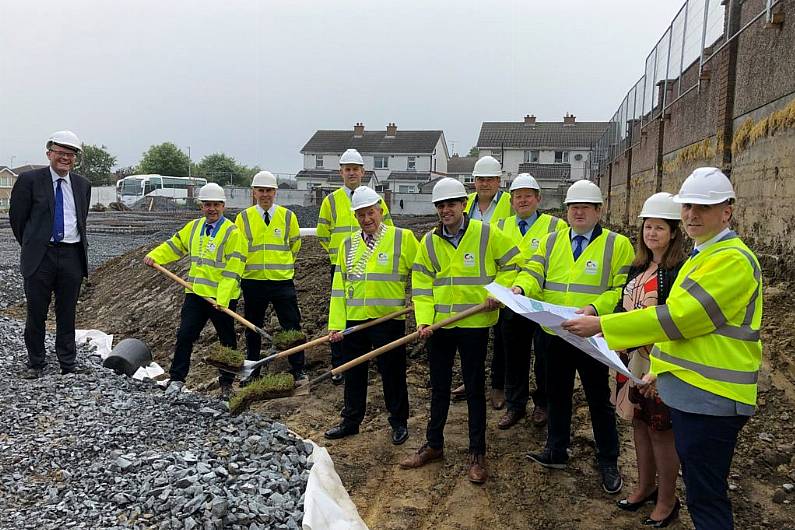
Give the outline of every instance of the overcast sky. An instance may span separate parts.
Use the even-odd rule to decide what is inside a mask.
[[[476,141],[482,121],[518,121],[529,112],[543,121],[560,121],[567,111],[586,121],[608,121],[633,83],[642,76],[645,59],[684,0],[470,1],[403,0],[399,1],[113,0],[34,1],[0,0],[0,165],[45,162],[43,143],[50,132],[68,127],[86,143],[106,145],[121,166],[134,165],[150,145],[172,140],[197,161],[209,153],[225,152],[245,164],[294,175],[301,167],[300,150],[316,129],[347,129],[360,120],[368,130],[383,128],[393,120],[400,129],[443,129],[450,149],[465,154]]]

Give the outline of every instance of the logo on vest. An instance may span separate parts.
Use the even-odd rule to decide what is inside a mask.
[[[540,240],[536,238],[533,238],[531,241],[531,249],[533,250],[537,250],[538,246],[539,246]]]
[[[274,229],[274,233],[277,237],[281,237],[282,233],[282,232],[280,228],[276,228]]]
[[[474,254],[468,252],[463,255],[464,266],[469,267],[473,267],[475,264],[475,259]]]
[[[598,263],[592,260],[588,260],[585,264],[585,273],[593,275],[593,274],[597,274],[599,268]]]
[[[377,262],[380,264],[387,264],[388,262],[388,255],[384,252],[379,252],[377,256]]]

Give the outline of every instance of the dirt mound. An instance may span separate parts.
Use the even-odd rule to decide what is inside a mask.
[[[491,478],[483,488],[471,485],[464,477],[467,447],[466,404],[452,403],[446,431],[446,460],[419,470],[401,471],[396,463],[423,442],[429,404],[428,368],[425,351],[419,344],[412,349],[408,375],[411,410],[409,443],[400,447],[392,446],[377,371],[371,370],[367,414],[359,435],[332,442],[325,441],[321,433],[339,420],[343,389],[325,382],[305,397],[290,397],[256,404],[251,407],[283,421],[293,430],[329,447],[343,482],[366,522],[374,529],[577,528],[636,528],[647,513],[626,514],[614,508],[615,497],[606,496],[599,485],[598,470],[593,466],[594,446],[585,399],[579,389],[575,396],[572,454],[568,470],[549,472],[527,462],[525,452],[541,448],[546,434],[524,422],[505,432],[495,428],[501,412],[488,409],[487,456]],[[764,324],[765,364],[761,379],[759,411],[743,431],[730,480],[738,528],[795,528],[792,503],[795,493],[784,493],[783,484],[795,482],[794,416],[795,404],[794,316],[791,310],[795,299],[786,283],[766,287]],[[78,313],[80,327],[95,327],[116,335],[116,339],[132,336],[147,342],[159,363],[169,367],[183,291],[140,262],[149,246],[111,260],[92,274],[91,287],[82,294]],[[327,321],[329,268],[325,253],[314,238],[305,238],[297,265],[296,282],[305,333],[310,338],[324,334]],[[208,325],[197,346],[188,385],[203,390],[213,386],[216,370],[196,362],[216,336]],[[635,483],[634,456],[629,424],[620,424],[622,454],[620,463],[626,480],[625,495]],[[328,369],[328,348],[316,347],[308,354],[310,378]],[[421,235],[434,224],[433,218],[398,218],[397,223]],[[187,264],[182,262],[169,268],[185,277]],[[270,333],[279,329],[274,315],[265,327]],[[679,528],[693,528],[685,510]]]

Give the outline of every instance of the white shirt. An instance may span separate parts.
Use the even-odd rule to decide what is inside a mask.
[[[65,177],[61,177],[50,167],[50,171],[52,179],[54,201],[56,194],[58,179],[65,179],[61,184],[61,188],[63,197],[64,217],[64,234],[63,243],[76,243],[81,240],[77,224],[77,217],[74,197],[69,172]],[[55,202],[53,202],[53,208],[55,208]],[[55,241],[52,237],[50,240]]]
[[[700,244],[695,246],[695,248],[699,253],[705,249],[718,241],[732,231],[728,226],[725,229],[712,238]]]
[[[276,207],[275,202],[267,211],[270,220],[271,222],[274,218],[275,211]],[[260,215],[264,219],[265,210],[258,204],[255,205]]]
[[[469,217],[473,219],[479,220],[487,224],[490,223],[490,220],[496,208],[497,203],[501,194],[499,190],[494,196],[485,212],[480,212],[479,201],[477,195],[475,196]]]

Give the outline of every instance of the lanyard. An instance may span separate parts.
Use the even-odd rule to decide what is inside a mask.
[[[205,218],[200,229],[199,247],[200,255],[200,263],[204,258],[206,252],[213,253],[216,249],[214,239],[224,221],[224,217],[221,216],[213,228],[212,232],[209,237],[206,248],[204,242],[207,223]]]

